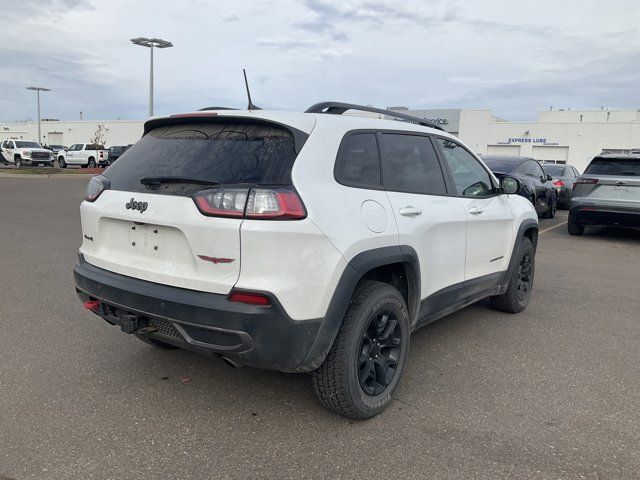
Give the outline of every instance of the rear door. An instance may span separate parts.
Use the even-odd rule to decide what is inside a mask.
[[[181,118],[177,123],[157,127],[149,132],[104,173],[111,185],[94,203],[84,202],[81,209],[84,239],[81,251],[89,263],[117,273],[158,283],[213,293],[228,293],[238,278],[241,264],[240,251],[240,229],[249,187],[259,185],[291,185],[291,167],[297,155],[292,135],[283,127],[220,118],[215,122],[196,119],[190,124]],[[206,217],[195,203],[194,194],[204,192],[210,215]]]
[[[473,286],[481,290],[496,279],[488,276],[507,269],[513,243],[513,217],[507,196],[499,193],[497,186],[488,171],[477,158],[461,145],[450,138],[438,137],[437,142],[456,190],[455,193],[464,206],[468,220],[466,248],[465,277],[467,281],[478,280],[470,283],[470,293],[474,293]]]
[[[412,134],[384,133],[379,135],[383,162],[383,183],[392,206],[398,227],[400,244],[412,246],[417,252],[420,262],[422,299],[453,285],[461,285],[464,281],[467,217],[465,207],[459,198],[449,195],[446,178],[430,137]]]

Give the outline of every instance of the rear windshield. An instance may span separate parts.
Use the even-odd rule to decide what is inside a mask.
[[[633,159],[599,158],[595,158],[588,166],[584,173],[594,175],[628,176],[640,176],[640,159]]]
[[[565,168],[567,167],[560,165],[551,165],[543,164],[542,166],[545,172],[546,173],[554,177],[560,177],[565,175]]]
[[[236,184],[291,185],[291,171],[296,155],[293,136],[286,130],[280,127],[240,123],[226,122],[222,123],[197,123],[158,127],[150,132],[120,156],[117,162],[106,170],[105,174],[111,181],[111,189],[144,192],[153,187],[153,193],[164,193],[178,195],[189,195],[204,186],[173,181],[154,186],[140,184],[143,178],[196,179],[222,185]]]
[[[491,157],[486,157],[481,157],[483,161],[492,172],[509,173],[517,167],[521,163],[516,160],[499,158]]]

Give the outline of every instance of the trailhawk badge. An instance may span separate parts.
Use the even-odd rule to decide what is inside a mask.
[[[130,198],[132,199],[125,205],[126,209],[137,210],[141,212],[139,213],[142,213],[146,210],[148,206],[148,202],[143,202],[135,201],[134,198]]]

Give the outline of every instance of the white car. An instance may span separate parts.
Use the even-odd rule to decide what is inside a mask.
[[[260,111],[207,110],[147,120],[143,138],[102,175],[91,178],[81,210],[83,241],[74,271],[77,293],[86,308],[122,330],[158,347],[179,347],[219,357],[232,366],[246,365],[290,372],[312,372],[313,384],[321,402],[336,413],[358,419],[372,418],[389,404],[407,361],[410,332],[487,296],[497,310],[516,313],[524,309],[531,299],[538,228],[537,214],[528,200],[515,194],[520,182],[508,176],[499,183],[482,161],[455,137],[424,121],[398,113],[347,104],[323,103],[301,114]],[[397,116],[405,122],[339,115],[350,108]]]
[[[43,148],[38,142],[9,139],[3,141],[0,147],[5,163],[12,164],[17,168],[21,168],[23,166],[32,165],[53,166],[54,157],[51,151]]]
[[[60,168],[65,168],[69,165],[79,165],[84,168],[94,168],[98,166],[104,166],[108,164],[108,150],[106,150],[104,146],[82,143],[78,144],[72,144],[68,149],[58,152],[57,160]]]

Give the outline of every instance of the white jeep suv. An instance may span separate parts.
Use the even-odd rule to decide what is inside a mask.
[[[146,342],[162,348],[179,347],[223,358],[226,363],[295,372],[312,372],[314,389],[323,405],[338,413],[358,420],[372,417],[388,406],[408,358],[410,332],[487,296],[498,310],[516,313],[530,302],[538,231],[537,214],[528,200],[515,194],[519,181],[506,176],[500,184],[478,157],[455,137],[426,122],[398,113],[327,101],[301,113],[207,110],[147,120],[143,137],[102,174],[91,179],[81,208],[83,241],[74,271],[77,291],[86,308]],[[399,121],[340,115],[350,109],[380,112],[405,120]]]

